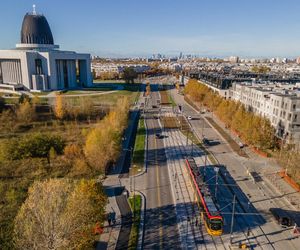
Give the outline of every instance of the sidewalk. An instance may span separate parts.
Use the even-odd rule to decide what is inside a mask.
[[[245,147],[245,151],[250,159],[246,161],[248,166],[252,171],[257,173],[267,182],[274,186],[278,190],[280,194],[285,196],[285,198],[295,209],[300,210],[300,193],[298,192],[292,187],[282,178],[276,173],[283,169],[276,163],[275,159],[269,158],[265,158],[253,152],[249,147]],[[238,144],[241,140],[228,129],[226,129],[223,123],[214,116],[213,119],[226,133],[232,137]]]
[[[116,164],[115,168],[112,169],[110,174],[106,178],[103,183],[103,185],[106,189],[108,196],[108,203],[106,207],[106,213],[115,212],[116,214],[116,225],[109,226],[107,221],[105,221],[103,234],[101,234],[98,242],[96,248],[98,250],[105,250],[103,249],[113,250],[118,248],[127,249],[128,243],[131,227],[131,211],[129,206],[127,202],[127,197],[122,190],[129,190],[128,181],[128,174],[124,173],[124,167],[126,163],[126,158],[131,157],[129,151],[122,150],[121,154]],[[122,149],[128,149],[128,148],[132,142],[132,137],[134,126],[134,122],[137,118],[138,112],[135,105],[131,111],[131,116],[130,121],[128,127],[125,132],[125,139],[122,144]],[[121,178],[125,178],[123,182]]]

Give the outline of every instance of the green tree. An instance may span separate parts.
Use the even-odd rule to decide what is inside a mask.
[[[38,133],[36,134],[30,134],[30,135],[15,139],[11,139],[4,142],[5,146],[6,147],[2,147],[1,155],[5,158],[9,160],[13,160],[30,158],[49,157],[49,151],[53,148],[57,154],[62,154],[64,149],[65,143],[61,137],[57,136],[53,136],[46,134],[42,134]]]
[[[134,83],[135,78],[136,79],[138,75],[136,71],[135,71],[133,67],[126,67],[123,72],[123,79],[124,79],[126,83]]]
[[[22,94],[21,95],[19,98],[19,104],[21,104],[25,102],[29,102],[30,104],[31,100],[30,97],[28,95]]]
[[[21,207],[14,221],[14,237],[16,249],[47,249],[51,250],[62,249],[92,249],[94,240],[93,229],[97,222],[102,223],[104,219],[105,206],[107,201],[101,186],[94,181],[80,180],[82,181],[73,181],[66,179],[51,179],[40,182],[35,182],[28,192],[28,197]]]
[[[5,104],[4,97],[3,99],[0,95],[0,113],[4,110],[5,106]]]

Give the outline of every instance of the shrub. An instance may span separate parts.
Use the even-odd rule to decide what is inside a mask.
[[[28,136],[25,136],[19,139],[13,139],[6,141],[5,146],[6,147],[2,147],[2,151],[3,149],[2,155],[7,159],[16,160],[18,159],[42,157],[48,157],[50,151],[52,147],[57,154],[62,154],[64,149],[65,143],[61,137],[57,136],[53,136],[46,134],[42,134],[32,134]]]

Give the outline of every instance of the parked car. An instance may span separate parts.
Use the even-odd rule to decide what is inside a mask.
[[[161,139],[162,137],[162,135],[158,133],[156,135],[156,139]]]
[[[294,223],[293,218],[284,210],[280,208],[270,208],[269,210],[273,216],[276,220],[278,224],[285,228],[288,227],[292,226]]]
[[[206,138],[203,138],[202,141],[203,144],[209,146],[210,145],[210,141]]]
[[[192,120],[193,119],[192,116],[188,116],[187,118],[188,120]]]

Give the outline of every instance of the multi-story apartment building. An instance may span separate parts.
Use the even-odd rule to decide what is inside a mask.
[[[91,68],[95,75],[97,77],[101,76],[102,73],[114,73],[119,74],[123,72],[126,67],[133,67],[136,72],[138,73],[142,73],[148,70],[150,70],[150,66],[145,64],[124,64],[106,63],[93,63]]]
[[[231,99],[238,101],[244,104],[247,108],[255,113],[268,118],[276,130],[278,137],[285,139],[291,143],[300,143],[300,92],[297,84],[272,84],[268,85],[244,83],[234,83],[229,93]]]

